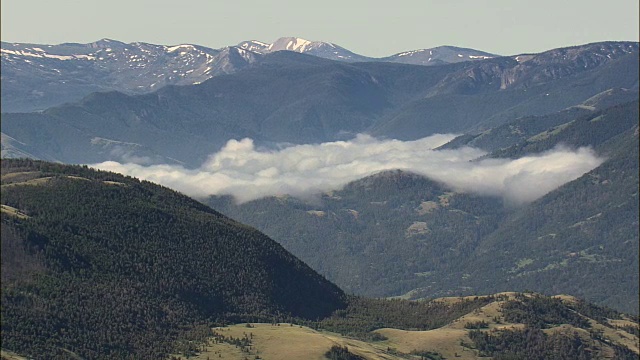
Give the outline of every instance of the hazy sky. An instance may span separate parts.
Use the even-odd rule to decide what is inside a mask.
[[[330,41],[363,55],[380,57],[408,50],[446,45],[468,47],[504,55],[547,50],[553,48],[606,40],[638,40],[639,0],[542,0],[532,1],[510,0],[445,0],[393,1],[327,0],[309,2],[294,0],[248,1],[183,0],[179,1],[141,0],[1,0],[1,37],[3,41],[54,44],[65,42],[91,42],[105,37],[127,42],[140,41],[167,45],[191,43],[217,48],[252,39],[270,42],[282,36],[295,36],[313,40]]]

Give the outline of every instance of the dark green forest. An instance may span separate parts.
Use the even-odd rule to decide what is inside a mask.
[[[189,337],[189,330],[196,325],[207,325],[242,319],[267,320],[279,315],[314,320],[346,306],[346,300],[341,290],[320,276],[273,241],[252,228],[238,223],[191,199],[165,188],[119,175],[91,170],[84,167],[60,165],[28,160],[2,160],[2,347],[28,354],[51,354],[51,358],[62,357],[68,351],[85,358],[140,358],[157,359],[171,350],[176,339]],[[22,267],[10,266],[21,262]]]
[[[368,296],[388,296],[401,294],[433,281],[441,281],[450,276],[444,267],[457,268],[462,267],[479,239],[494,230],[504,210],[500,199],[452,193],[439,184],[418,175],[397,171],[388,171],[350,183],[343,189],[322,195],[318,201],[307,202],[292,198],[267,198],[250,202],[237,206],[231,198],[211,198],[207,204],[232,217],[255,226],[279,241],[286,248],[318,271],[334,281],[348,292]],[[319,252],[327,252],[330,256],[317,257]],[[434,296],[458,295],[444,292]]]

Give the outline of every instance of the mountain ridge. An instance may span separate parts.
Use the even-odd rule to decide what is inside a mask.
[[[385,63],[345,63],[287,51],[268,53],[257,63],[243,71],[215,77],[198,85],[167,86],[152,93],[133,96],[95,93],[78,102],[54,107],[40,113],[15,114],[3,113],[2,133],[15,140],[14,149],[52,160],[67,162],[99,162],[109,160],[127,161],[125,157],[149,158],[149,162],[183,163],[196,167],[229,140],[249,137],[267,147],[280,143],[314,143],[347,139],[363,132],[379,137],[412,140],[436,133],[466,133],[487,129],[522,116],[541,115],[579,104],[604,91],[617,88],[637,89],[637,43],[603,43],[598,46],[611,49],[610,56],[589,56],[592,45],[572,51],[582,56],[558,63],[568,50],[558,50],[555,57],[545,53],[540,57],[552,57],[553,63],[538,65],[531,59],[524,65],[511,58],[499,58],[428,67],[413,65]],[[58,138],[68,138],[64,145],[55,143]],[[502,89],[505,77],[512,80]],[[584,62],[588,67],[575,65],[576,61]]]
[[[151,92],[167,85],[181,85],[198,84],[216,76],[236,73],[259,65],[265,60],[265,55],[275,53],[267,49],[271,44],[250,41],[218,49],[214,49],[192,44],[181,44],[172,46],[135,42],[128,44],[115,40],[103,39],[89,44],[67,43],[56,45],[28,44],[2,42],[2,112],[29,112],[80,100],[84,96],[92,92],[117,90],[129,94],[141,94]],[[388,62],[430,65],[430,57],[438,65],[456,63],[462,60],[481,61],[485,59],[498,57],[475,50],[445,46],[429,49],[407,51],[383,58],[362,57],[332,43],[312,42],[298,38],[281,38],[282,42],[290,39],[282,48],[294,40],[306,44],[297,48],[303,53],[344,62],[362,61],[371,62]],[[524,64],[536,55],[504,57],[519,60]],[[517,78],[521,72],[514,71],[508,78]],[[438,55],[440,49],[449,55]],[[333,54],[338,50],[346,55]]]
[[[279,39],[271,44],[254,41],[248,41],[218,49],[192,44],[160,45],[142,42],[126,43],[106,38],[89,43],[64,43],[56,45],[2,42],[0,46],[3,71],[2,84],[5,89],[2,96],[3,112],[20,112],[44,109],[51,106],[77,100],[93,91],[116,90],[132,94],[149,92],[169,84],[196,84],[218,75],[233,73],[249,67],[260,60],[262,55],[281,50],[292,50],[340,61],[388,61],[383,59],[371,58],[355,54],[332,43],[314,42],[292,37]]]

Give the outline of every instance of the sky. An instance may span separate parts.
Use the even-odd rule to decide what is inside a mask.
[[[270,43],[280,37],[293,36],[307,39],[332,42],[365,56],[383,57],[404,51],[446,45],[472,48],[502,55],[540,52],[554,48],[608,40],[639,41],[639,0],[541,0],[533,1],[511,0],[397,0],[393,1],[331,0],[308,2],[297,0],[248,1],[190,0],[177,1],[151,0],[1,0],[1,41],[46,44],[73,42],[86,43],[106,38],[128,42],[138,41],[167,45],[188,43],[218,48],[253,39]]]

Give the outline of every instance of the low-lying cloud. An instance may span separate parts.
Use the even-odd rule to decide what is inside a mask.
[[[158,183],[198,198],[214,195],[233,195],[239,203],[267,196],[287,194],[302,197],[325,191],[338,189],[350,182],[381,171],[399,169],[414,172],[443,183],[455,190],[493,196],[503,197],[508,204],[520,204],[530,202],[600,165],[603,161],[590,148],[569,149],[560,147],[547,152],[517,159],[489,159],[470,162],[486,154],[482,150],[468,147],[452,150],[432,150],[452,139],[454,135],[436,135],[414,141],[378,140],[366,135],[358,135],[354,140],[308,145],[298,145],[272,151],[258,150],[251,139],[231,140],[217,153],[210,156],[197,170],[174,165],[146,165],[108,161],[93,166],[100,169],[117,172]]]

